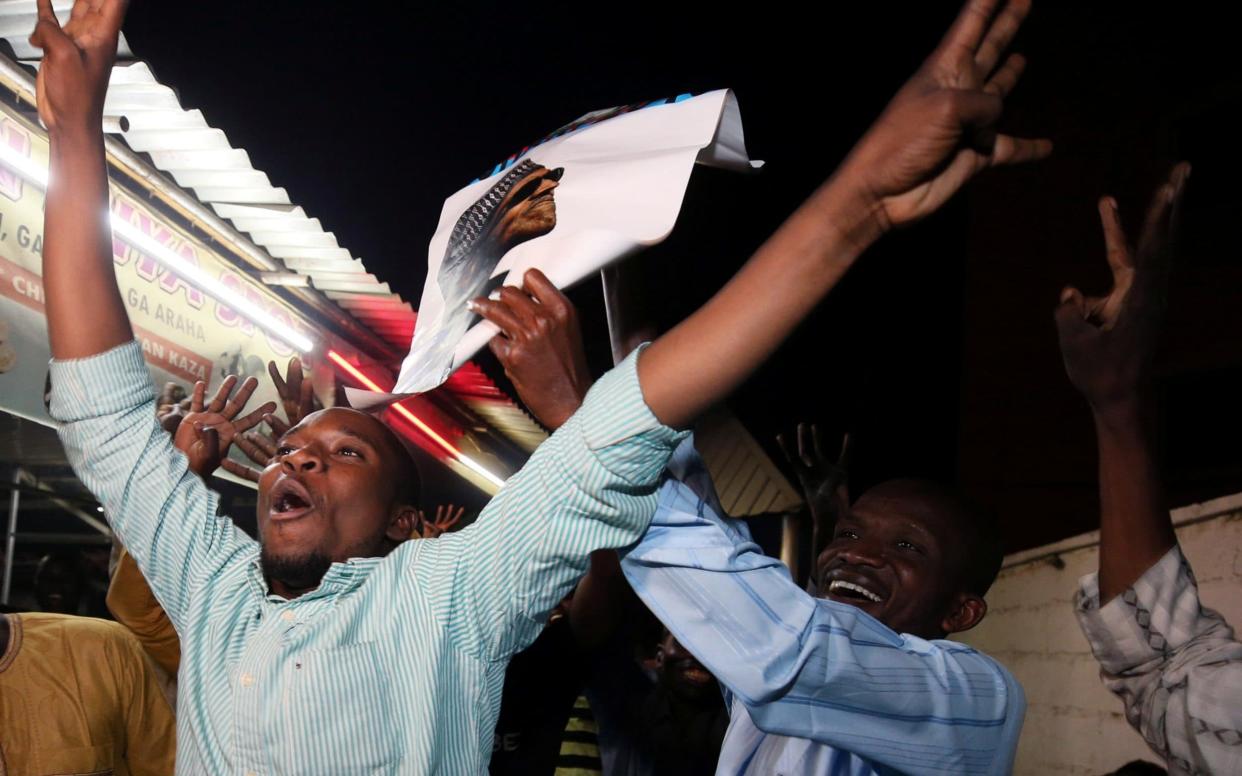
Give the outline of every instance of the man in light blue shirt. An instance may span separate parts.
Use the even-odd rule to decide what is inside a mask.
[[[602,379],[580,408],[507,483],[470,528],[435,541],[406,541],[414,507],[409,464],[379,421],[343,408],[312,414],[284,435],[260,482],[258,543],[215,514],[216,499],[154,421],[154,393],[117,286],[107,225],[108,183],[101,114],[125,7],[125,0],[78,0],[63,29],[48,0],[38,0],[39,21],[30,41],[45,53],[38,74],[38,111],[51,139],[43,272],[52,363],[52,412],[74,469],[96,496],[182,638],[178,709],[178,773],[482,773],[488,759],[505,665],[512,654],[533,640],[551,610],[585,571],[590,552],[637,541],[650,521],[662,472],[686,425],[748,376],[831,289],[869,245],[889,230],[932,213],[979,170],[1044,157],[1051,144],[995,133],[1004,98],[1022,70],[1021,60],[998,59],[1022,15],[1012,1],[997,17],[994,0],[972,0],[935,54],[907,83],[841,166],[708,304]],[[474,301],[475,310],[499,325],[504,349],[522,349],[522,316],[564,316],[528,272],[524,289]],[[228,441],[240,409],[237,400],[183,421],[178,432],[195,471],[209,471]]]
[[[637,594],[725,688],[732,715],[717,770],[718,774],[1005,774],[1011,769],[1026,703],[1020,686],[1000,664],[964,645],[944,640],[944,635],[973,627],[987,612],[983,596],[1000,566],[1001,552],[982,519],[946,490],[925,481],[896,480],[869,490],[838,522],[833,539],[819,559],[820,599],[807,595],[778,560],[767,557],[751,539],[744,523],[724,517],[709,475],[689,438],[674,453],[655,518],[642,541],[624,554],[622,568]]]

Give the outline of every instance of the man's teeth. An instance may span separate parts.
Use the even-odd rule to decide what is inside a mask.
[[[882,601],[880,597],[871,591],[859,585],[849,582],[841,580],[835,580],[830,584],[829,593],[836,593],[842,590],[847,590],[858,593],[870,601],[878,603]]]

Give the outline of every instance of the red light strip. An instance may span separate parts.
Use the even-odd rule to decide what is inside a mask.
[[[499,487],[503,485],[504,481],[461,452],[400,403],[393,403],[392,408],[430,439],[464,465]],[[349,375],[369,389],[376,392],[387,392],[334,350],[329,349],[327,353],[329,359]]]

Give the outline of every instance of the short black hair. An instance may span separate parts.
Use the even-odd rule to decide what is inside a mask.
[[[866,493],[916,500],[929,506],[938,514],[947,517],[956,528],[960,545],[961,566],[956,569],[963,589],[981,597],[985,596],[997,577],[1003,563],[1004,551],[998,523],[995,513],[972,500],[958,489],[934,480],[917,478],[904,478],[884,481]]]

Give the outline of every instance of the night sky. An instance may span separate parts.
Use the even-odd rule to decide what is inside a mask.
[[[219,0],[209,3],[134,1],[124,30],[132,47],[189,108],[196,108],[354,254],[415,306],[421,294],[428,243],[444,198],[520,148],[589,110],[728,86],[738,93],[750,154],[768,163],[759,175],[696,171],[674,236],[643,259],[660,271],[669,324],[708,297],[829,172],[890,96],[935,44],[959,8],[957,2],[824,4],[812,15],[804,3],[764,2],[737,13],[709,5],[539,4],[352,4],[306,0]],[[971,289],[991,292],[995,283],[968,258],[989,204],[1012,203],[1016,225],[1005,239],[1029,244],[1073,221],[1074,242],[1049,245],[1059,266],[1085,267],[1077,281],[1098,280],[1099,243],[1090,239],[1092,203],[1119,170],[1126,186],[1140,194],[1178,147],[1136,144],[1104,166],[1091,163],[1150,122],[1154,132],[1207,92],[1234,106],[1242,89],[1226,26],[1185,4],[1159,13],[1123,3],[1039,4],[1015,47],[1031,58],[1029,72],[1009,103],[1010,128],[1051,134],[1059,147],[1052,167],[995,174],[928,222],[888,239],[862,263],[766,369],[730,403],[762,443],[800,419],[819,420],[832,435],[850,428],[858,437],[857,481],[863,484],[900,473],[970,480],[961,462],[978,458],[986,441],[963,433],[962,419],[977,404],[961,377],[974,368]],[[1037,354],[1026,390],[1065,395],[1046,313],[1017,323]],[[609,359],[597,280],[571,293],[582,311],[592,365],[602,371]],[[1051,279],[1010,291],[1050,312],[1057,289]],[[1077,518],[1036,536],[1040,540],[1082,529],[1090,511],[1085,501]],[[1044,174],[1075,182],[1050,201],[1040,198]],[[1042,456],[1058,456],[1063,439],[1019,439]],[[1092,472],[1087,458],[1071,475],[1086,495]],[[1209,359],[1212,369],[1242,363],[1233,351]],[[991,489],[994,505],[1005,507],[1005,489]],[[1209,150],[1232,149],[1232,141],[1220,140]]]

